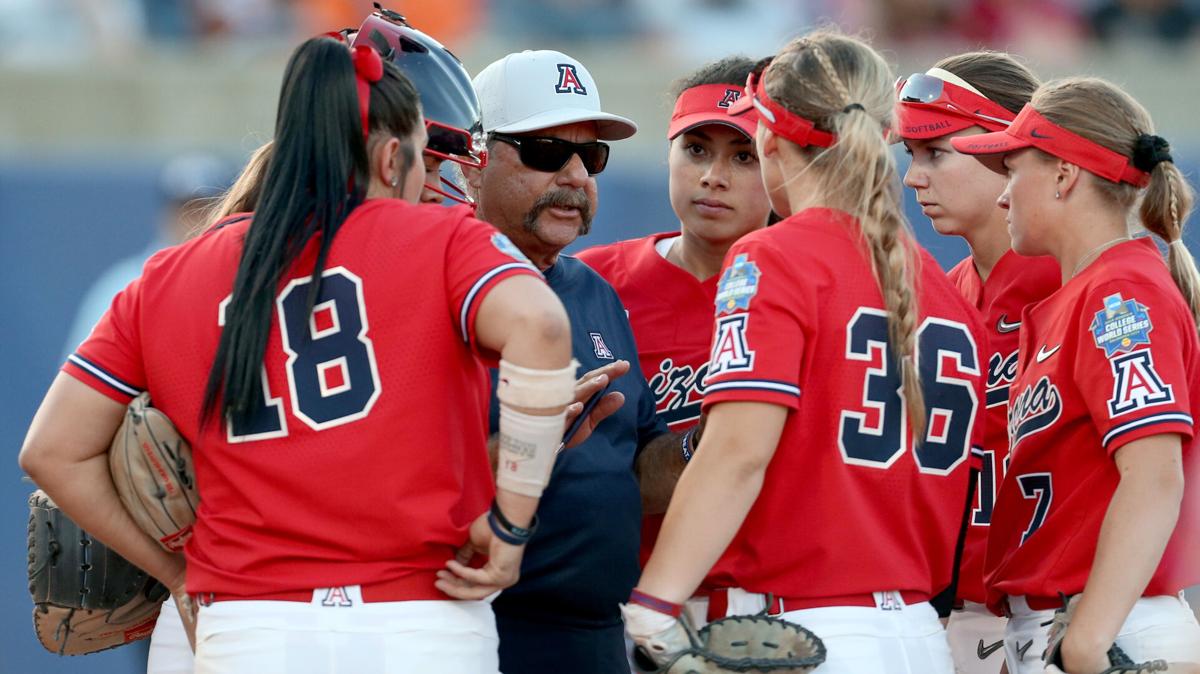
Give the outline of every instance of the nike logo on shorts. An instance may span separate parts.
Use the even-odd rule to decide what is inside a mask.
[[[999,319],[996,327],[998,332],[1003,333],[1001,334],[1010,333],[1016,331],[1020,328],[1021,322],[1019,321],[1011,323],[1007,322],[1007,314],[1003,314]]]
[[[1003,647],[1004,643],[1002,639],[986,646],[983,639],[980,639],[977,646],[977,655],[980,660],[985,660],[995,652]]]
[[[1042,363],[1056,353],[1061,348],[1061,344],[1047,351],[1045,345],[1042,345],[1036,355],[1036,360],[1038,363]]]
[[[1026,653],[1033,644],[1033,640],[1030,640],[1022,646],[1018,643],[1017,652],[1019,656],[1019,660],[1023,661]]]

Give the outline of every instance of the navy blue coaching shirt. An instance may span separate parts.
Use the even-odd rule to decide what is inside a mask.
[[[544,276],[566,308],[571,323],[573,355],[581,364],[579,375],[622,358],[632,363],[630,372],[612,382],[608,391],[620,391],[626,397],[622,408],[601,423],[586,441],[559,454],[538,509],[539,527],[524,554],[519,583],[503,592],[493,603],[500,637],[501,672],[512,674],[556,671],[605,674],[627,668],[618,603],[626,601],[639,576],[638,557],[641,522],[641,497],[632,466],[639,449],[668,430],[655,413],[655,400],[638,368],[637,349],[624,307],[612,287],[588,266],[573,257],[560,255]],[[498,430],[498,401],[492,396],[489,421],[492,434]],[[494,393],[497,373],[492,371]]]

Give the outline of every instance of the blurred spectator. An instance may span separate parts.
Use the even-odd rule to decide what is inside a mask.
[[[775,53],[788,39],[808,30],[820,17],[838,18],[833,12],[839,10],[841,3],[828,0],[814,0],[809,2],[770,0],[630,0],[636,11],[637,23],[656,36],[665,38],[664,48],[683,57],[688,61],[700,62],[743,51],[753,58]]]
[[[0,0],[0,61],[41,65],[48,62],[78,64],[80,53],[111,59],[128,56],[144,37],[146,20],[141,0],[71,0],[53,3],[42,0]]]
[[[983,45],[1000,49],[1013,50],[1033,58],[1040,58],[1047,50],[1063,56],[1074,52],[1084,37],[1085,31],[1077,0],[972,0],[955,4],[950,29],[970,46]]]
[[[1089,13],[1090,25],[1096,37],[1102,42],[1111,42],[1120,38],[1154,38],[1169,44],[1178,45],[1184,42],[1194,33],[1200,18],[1197,7],[1183,0],[1103,0]]]
[[[636,34],[639,29],[631,9],[632,0],[507,0],[502,3],[503,11],[494,12],[492,22],[498,33],[519,39],[532,37],[551,40],[557,45],[630,36]]]
[[[165,164],[159,178],[159,189],[163,202],[163,208],[154,239],[147,248],[115,263],[98,277],[84,294],[72,324],[65,347],[65,353],[70,354],[87,337],[95,323],[109,307],[114,296],[140,275],[144,263],[152,254],[165,247],[178,244],[206,224],[201,219],[206,211],[203,205],[223,192],[232,177],[229,168],[220,160],[208,154],[183,155]]]

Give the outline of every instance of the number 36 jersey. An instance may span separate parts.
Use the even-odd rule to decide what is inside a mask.
[[[997,498],[985,564],[989,607],[999,612],[1005,595],[1024,596],[1051,604],[1060,592],[1070,595],[1082,592],[1090,571],[1103,519],[1120,478],[1113,454],[1132,441],[1153,435],[1174,434],[1181,437],[1186,480],[1199,478],[1194,437],[1200,402],[1200,343],[1192,316],[1152,240],[1146,238],[1115,245],[1050,297],[1027,308],[1022,320],[1018,373],[1009,393],[1010,466]],[[1171,594],[1200,581],[1195,483],[1189,483],[1174,535],[1145,595]]]
[[[122,404],[144,390],[193,445],[201,503],[193,535],[186,547],[189,590],[242,596],[350,584],[411,581],[414,598],[445,598],[433,586],[434,574],[465,540],[469,524],[486,509],[493,490],[486,450],[487,376],[473,345],[474,321],[481,300],[501,279],[518,274],[540,275],[497,230],[468,216],[470,212],[384,199],[367,201],[346,219],[331,246],[312,313],[306,311],[317,244],[313,239],[279,283],[263,365],[262,396],[249,424],[239,426],[214,420],[201,428],[199,412],[250,218],[228,219],[194,240],[158,253],[147,262],[142,275],[121,293],[63,370]]]
[[[890,346],[883,297],[873,275],[869,252],[856,221],[841,211],[811,208],[739,240],[728,253],[718,285],[714,334],[704,408],[728,401],[757,401],[791,409],[759,496],[722,562],[743,589],[796,598],[847,598],[885,590],[903,590],[928,598],[949,586],[968,484],[971,444],[984,403],[981,327],[975,314],[927,252],[914,245],[917,262],[917,362],[924,389],[928,430],[924,443],[914,447],[901,390],[898,363]]]

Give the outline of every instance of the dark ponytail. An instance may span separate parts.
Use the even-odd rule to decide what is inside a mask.
[[[253,221],[247,232],[221,336],[205,391],[200,423],[207,423],[220,402],[221,418],[239,421],[246,420],[262,390],[260,375],[273,317],[275,296],[283,276],[315,235],[320,239],[308,297],[309,312],[319,294],[322,271],[335,235],[346,218],[365,198],[370,179],[369,145],[397,136],[402,142],[404,176],[417,153],[408,140],[420,122],[419,96],[411,84],[391,64],[384,64],[382,79],[370,85],[369,123],[370,143],[364,137],[358,99],[355,68],[347,45],[325,36],[308,40],[293,53],[285,71],[277,114],[273,154],[265,176]]]

